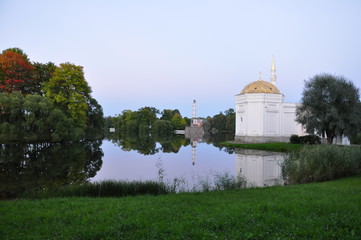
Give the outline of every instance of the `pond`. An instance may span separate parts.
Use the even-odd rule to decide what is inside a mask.
[[[200,184],[211,184],[215,176],[225,175],[244,179],[248,187],[255,186],[270,186],[276,184],[282,184],[280,165],[285,155],[277,153],[249,150],[234,150],[220,146],[218,142],[231,138],[226,136],[217,136],[209,137],[196,141],[191,141],[182,135],[175,136],[158,138],[150,136],[141,137],[135,136],[123,138],[114,138],[106,140],[86,141],[64,144],[44,143],[22,144],[0,144],[0,198],[14,197],[23,192],[47,188],[52,188],[69,184],[110,180],[157,180],[161,179],[166,182],[171,182],[177,179],[181,182],[181,190],[198,190]]]

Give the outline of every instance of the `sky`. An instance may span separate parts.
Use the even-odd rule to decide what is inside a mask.
[[[284,94],[286,102],[300,102],[305,81],[320,73],[327,73],[343,76],[352,81],[357,88],[361,88],[361,1],[357,0],[248,0],[184,0],[180,1],[168,0],[0,0],[0,51],[13,47],[21,48],[29,57],[31,61],[43,63],[52,62],[58,64],[68,62],[84,67],[85,77],[92,89],[92,96],[102,105],[105,116],[114,116],[125,110],[137,110],[142,107],[149,106],[159,109],[179,109],[183,116],[192,117],[192,101],[197,100],[197,116],[202,117],[212,116],[235,106],[235,95],[240,93],[247,84],[258,79],[261,71],[263,79],[269,81],[271,64],[273,56],[276,64],[277,87]]]

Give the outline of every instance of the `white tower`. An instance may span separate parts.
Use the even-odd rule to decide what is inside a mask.
[[[275,73],[276,71],[275,62],[273,57],[272,61],[271,70],[271,74],[270,81],[275,87],[276,85],[276,80],[277,78]]]
[[[192,125],[197,125],[198,123],[198,121],[196,115],[196,100],[193,100],[193,104],[192,119]]]

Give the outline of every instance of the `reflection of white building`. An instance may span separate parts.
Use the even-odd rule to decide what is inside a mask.
[[[247,187],[257,187],[270,186],[278,184],[283,184],[283,181],[281,179],[281,164],[284,158],[285,154],[281,153],[270,152],[254,150],[242,149],[236,149],[235,154],[235,176],[244,178],[247,182]]]
[[[275,64],[273,59],[272,63],[270,83],[261,79],[250,83],[244,87],[240,94],[236,95],[236,125],[235,140],[243,142],[257,143],[258,142],[289,142],[289,139],[292,134],[303,135],[302,126],[295,121],[297,103],[284,103],[284,95],[280,92],[276,86]]]

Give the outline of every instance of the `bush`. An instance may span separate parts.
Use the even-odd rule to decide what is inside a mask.
[[[353,144],[360,145],[361,143],[361,133],[358,133],[354,136],[350,137],[350,141],[352,145]]]
[[[291,135],[290,139],[290,143],[293,144],[301,144],[301,141],[299,136],[297,135]]]
[[[316,146],[304,146],[301,150],[292,152],[287,156],[282,164],[282,175],[286,183],[294,184],[297,183],[302,183],[326,181],[354,175],[361,172],[361,148],[355,147],[324,145],[318,145]]]
[[[319,137],[315,135],[304,135],[306,136],[291,135],[290,139],[290,143],[295,144],[311,144],[309,145],[316,144],[320,144],[321,142],[320,137]]]
[[[307,136],[302,136],[300,137],[302,145],[303,144],[320,144],[321,142],[320,137],[319,137],[315,135],[305,135]]]

